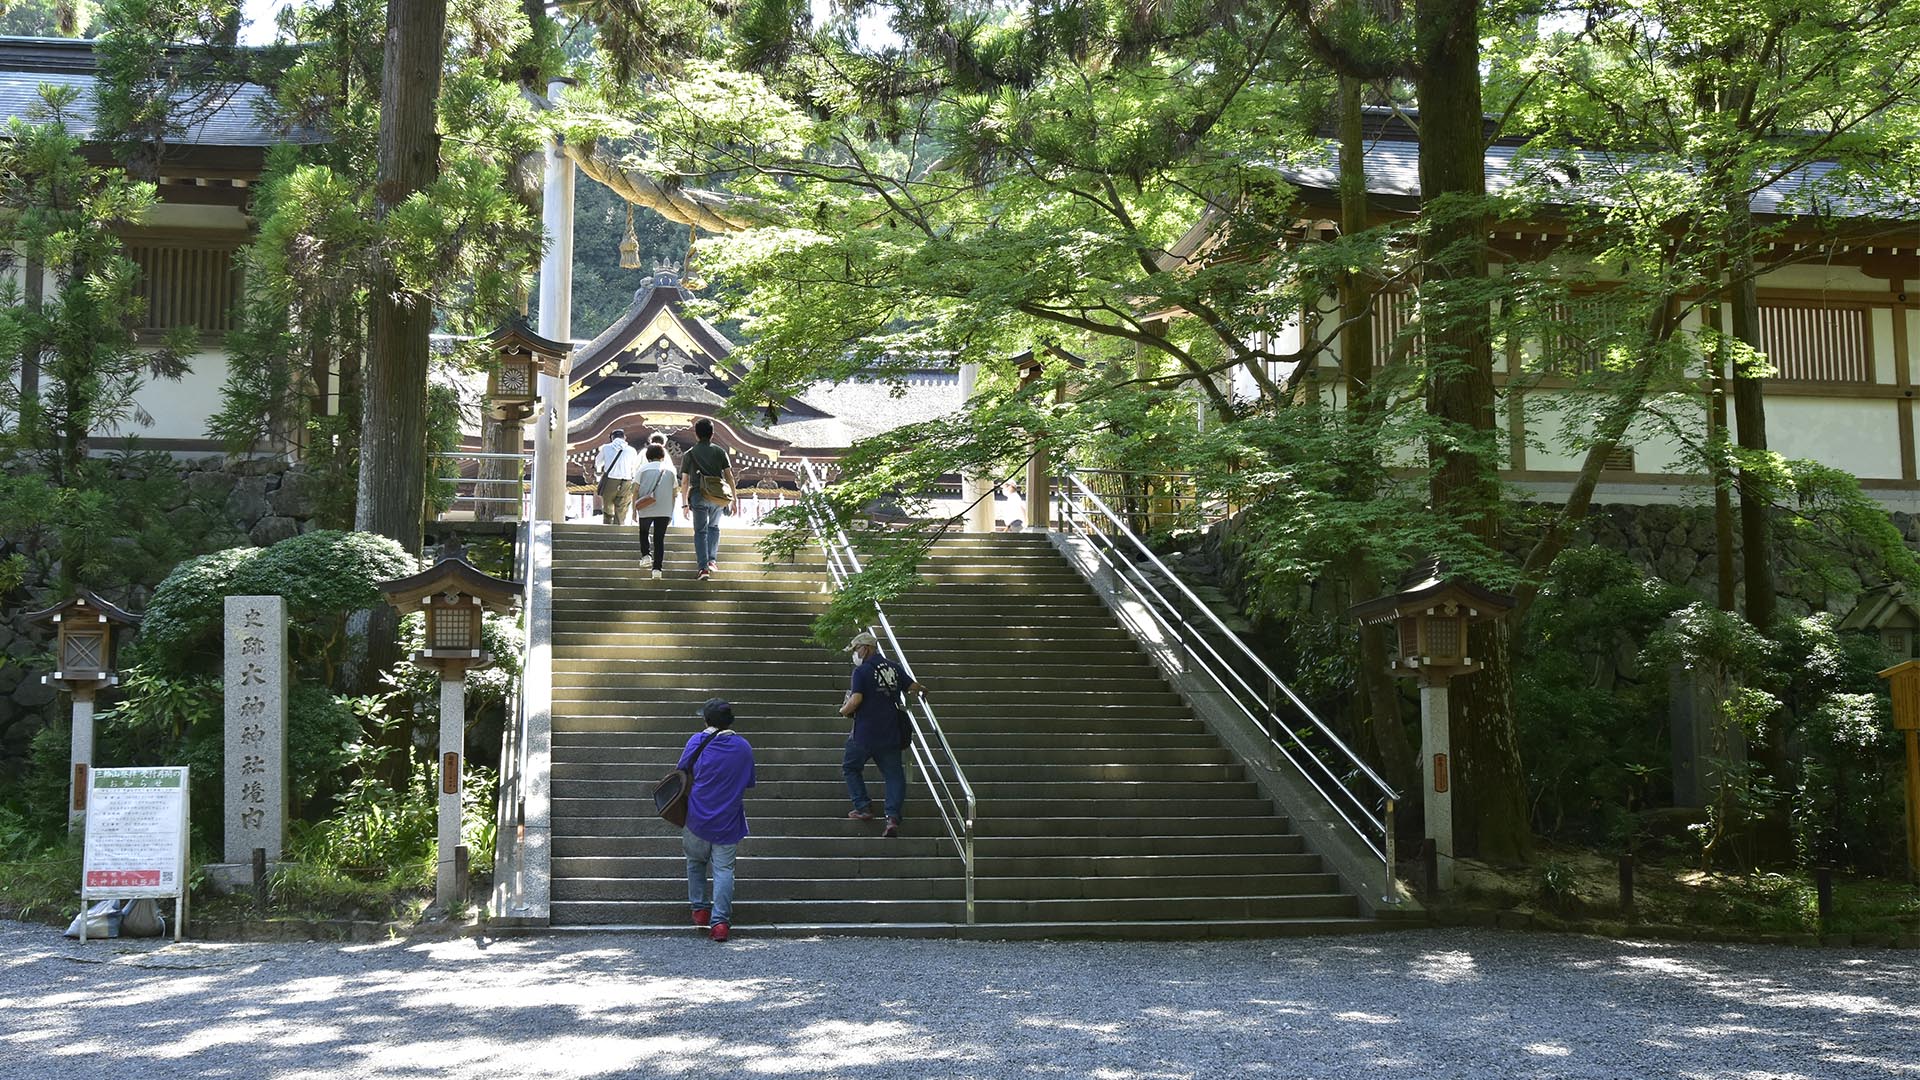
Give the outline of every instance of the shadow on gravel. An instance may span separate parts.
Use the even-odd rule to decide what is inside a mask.
[[[748,933],[724,948],[693,939],[585,937],[334,945],[188,945],[112,942],[79,947],[42,928],[0,926],[0,1078],[278,1080],[331,1078],[741,1076],[808,1080],[844,1077],[1455,1077],[1892,1077],[1920,1073],[1920,966],[1908,954],[1650,943],[1471,931],[1407,932],[1368,938],[1194,943],[980,943],[846,939],[754,941]]]

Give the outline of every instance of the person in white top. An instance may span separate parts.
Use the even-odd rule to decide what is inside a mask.
[[[641,555],[652,559],[651,578],[662,578],[665,533],[673,514],[677,477],[663,445],[651,444],[645,449],[646,461],[633,482],[633,503],[640,530]]]
[[[603,507],[603,523],[613,525],[625,524],[634,499],[634,480],[640,465],[640,455],[626,439],[623,430],[615,429],[611,434],[608,442],[600,448],[597,460],[598,491]]]

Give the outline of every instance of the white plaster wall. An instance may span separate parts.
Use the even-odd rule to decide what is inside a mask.
[[[1872,355],[1876,383],[1890,385],[1896,382],[1893,317],[1892,309],[1875,307],[1869,310]]]
[[[152,426],[143,427],[130,422],[122,431],[108,433],[119,437],[134,436],[143,439],[208,439],[207,422],[222,406],[222,388],[228,374],[228,353],[223,349],[208,349],[195,354],[188,360],[192,372],[178,381],[150,380],[134,398],[153,419]]]
[[[1761,275],[1757,280],[1757,286],[1762,289],[1768,288],[1822,290],[1837,290],[1847,292],[1865,292],[1885,294],[1889,291],[1889,283],[1884,279],[1869,277],[1856,267],[1835,265],[1809,264],[1781,268]]]
[[[1909,385],[1920,384],[1920,310],[1909,309],[1905,316],[1905,336],[1907,340],[1907,362],[1909,369]],[[1887,366],[1891,369],[1895,361],[1890,353]]]
[[[1585,450],[1572,448],[1570,436],[1587,436],[1592,428],[1584,416],[1568,415],[1565,396],[1552,391],[1534,390],[1527,393],[1527,419],[1530,437],[1527,459],[1528,471],[1577,471],[1584,463]],[[1697,417],[1690,405],[1664,399],[1659,407],[1674,418],[1671,423],[1665,418],[1637,421],[1626,434],[1623,443],[1634,450],[1636,473],[1692,473],[1698,468],[1687,452],[1689,439],[1699,439],[1704,406]]]
[[[1864,479],[1900,479],[1897,406],[1893,400],[1866,401],[1828,398],[1769,396],[1766,402],[1766,421],[1769,449],[1789,458],[1808,458],[1849,472]]]
[[[160,203],[150,208],[140,219],[140,224],[147,227],[216,230],[243,230],[249,227],[250,219],[236,207],[224,206]]]

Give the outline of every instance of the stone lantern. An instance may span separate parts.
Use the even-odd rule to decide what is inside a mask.
[[[502,506],[520,506],[525,441],[524,422],[534,413],[544,388],[558,386],[562,363],[572,350],[564,343],[553,341],[530,330],[523,319],[516,316],[485,338],[493,350],[493,361],[488,380],[482,436],[483,454],[477,476],[480,481],[475,517],[481,521],[519,515],[502,512]]]
[[[1853,609],[1837,624],[1837,629],[1871,634],[1877,637],[1895,660],[1920,659],[1920,608],[1909,595],[1904,585],[1894,582],[1863,591]]]
[[[506,613],[512,611],[523,583],[488,575],[464,560],[457,544],[445,546],[441,560],[420,573],[379,584],[383,597],[402,614],[422,610],[425,621],[424,647],[410,659],[417,665],[440,672],[440,774],[438,820],[439,853],[436,880],[436,902],[445,908],[461,897],[464,887],[455,864],[461,844],[461,828],[465,714],[465,672],[489,666],[494,659],[483,650],[481,632],[485,612]]]
[[[487,394],[489,409],[496,417],[518,421],[529,415],[538,396],[538,378],[542,375],[557,377],[560,371],[560,362],[570,351],[570,346],[542,337],[528,328],[523,318],[517,315],[485,338],[494,351],[494,363],[489,379]]]
[[[1513,598],[1450,576],[1443,561],[1431,559],[1415,567],[1402,580],[1400,592],[1355,605],[1350,612],[1364,625],[1395,623],[1400,655],[1393,662],[1394,675],[1418,678],[1421,690],[1422,736],[1421,766],[1425,791],[1425,828],[1435,847],[1440,888],[1452,886],[1454,851],[1451,808],[1449,682],[1452,677],[1477,671],[1483,664],[1469,654],[1469,630],[1474,624],[1499,618],[1513,607]]]
[[[84,825],[86,792],[93,747],[93,719],[95,695],[100,688],[118,685],[119,680],[115,665],[115,627],[130,630],[138,626],[140,618],[121,609],[83,588],[72,598],[28,616],[28,620],[56,627],[56,670],[41,680],[71,693],[72,707],[70,766],[69,830],[78,832]]]

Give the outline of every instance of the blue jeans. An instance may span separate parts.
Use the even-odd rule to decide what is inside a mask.
[[[735,866],[738,844],[713,844],[683,828],[683,848],[687,861],[688,889],[690,905],[694,910],[710,910],[712,923],[730,923],[735,879]],[[711,891],[708,884],[709,866],[712,878]]]
[[[901,820],[906,786],[902,747],[878,748],[868,747],[849,738],[845,745],[843,772],[849,795],[855,809],[864,811],[872,804],[864,778],[864,765],[870,759],[874,761],[885,781],[885,817]]]
[[[697,492],[692,496],[692,526],[696,568],[703,570],[716,559],[720,535],[720,521],[726,504],[711,501]]]

